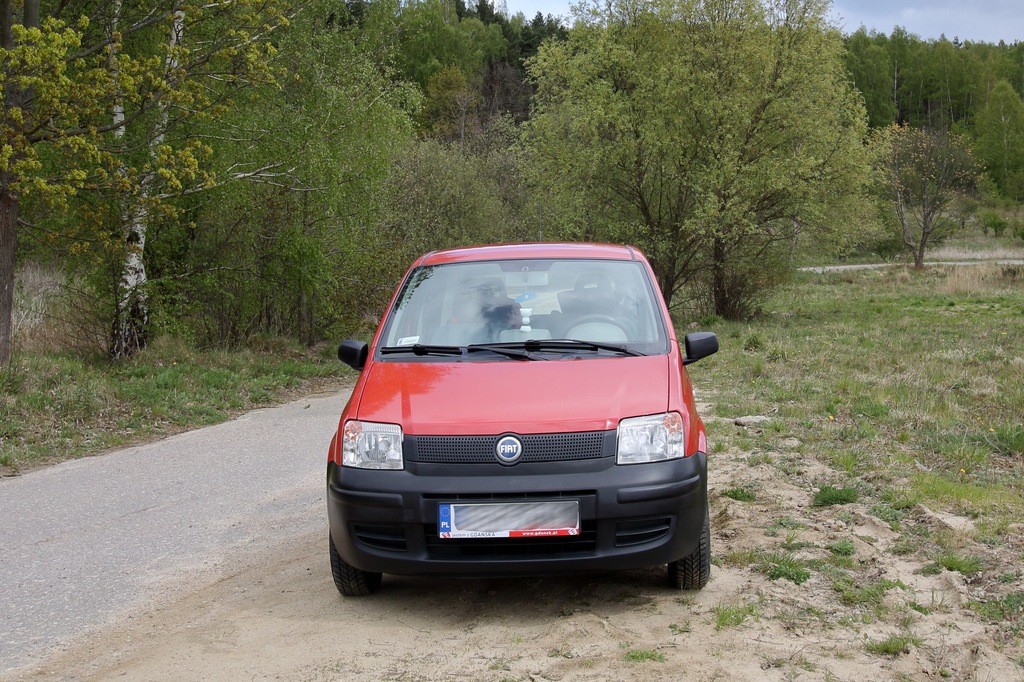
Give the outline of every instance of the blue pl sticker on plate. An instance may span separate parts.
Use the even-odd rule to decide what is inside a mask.
[[[439,507],[439,518],[438,522],[439,526],[439,534],[441,538],[447,538],[451,537],[451,504],[441,504]]]

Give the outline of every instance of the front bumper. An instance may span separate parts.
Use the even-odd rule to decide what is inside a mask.
[[[355,568],[371,572],[412,575],[442,574],[455,576],[544,574],[593,570],[621,570],[669,563],[692,553],[700,540],[707,508],[706,454],[698,453],[690,457],[666,462],[619,466],[609,457],[589,461],[523,463],[511,468],[495,464],[428,464],[407,461],[404,471],[375,471],[327,465],[328,514],[332,538],[343,559]],[[438,504],[445,502],[506,502],[579,499],[581,530],[579,536],[546,538],[498,538],[440,539],[438,531]]]

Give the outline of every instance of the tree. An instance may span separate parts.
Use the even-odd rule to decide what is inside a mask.
[[[396,282],[412,260],[427,251],[481,243],[500,243],[536,239],[536,224],[516,156],[507,139],[482,153],[467,152],[457,147],[437,140],[429,139],[408,144],[397,160],[386,185],[383,202],[386,206],[372,230],[365,235],[362,245],[371,255],[360,272],[360,313],[377,315],[386,304]],[[509,129],[505,137],[513,136]]]
[[[866,129],[865,115],[843,69],[841,38],[824,22],[825,3],[816,0],[760,2],[756,0],[621,0],[582,5],[567,42],[546,42],[529,68],[537,87],[534,118],[528,123],[529,166],[534,182],[571,207],[575,218],[567,236],[634,242],[648,254],[667,301],[688,283],[715,313],[735,319],[751,313],[759,297],[781,278],[792,247],[804,239],[841,240],[849,229],[845,218],[860,199],[867,166],[861,142]]]
[[[894,68],[887,49],[888,40],[886,36],[868,32],[862,27],[846,38],[846,49],[844,60],[857,88],[863,95],[870,125],[875,127],[893,124],[896,113],[893,91]]]
[[[385,38],[392,27],[381,3],[367,3],[358,22],[326,22],[338,0],[311,0],[275,37],[280,72],[275,82],[235,93],[235,106],[217,120],[191,126],[191,134],[215,144],[209,172],[217,178],[278,164],[275,177],[256,177],[248,182],[221,185],[179,201],[183,219],[156,224],[156,250],[151,252],[152,286],[165,308],[161,317],[204,344],[231,345],[259,336],[290,336],[308,343],[342,332],[336,326],[360,323],[369,295],[366,287],[380,260],[387,260],[397,245],[377,241],[377,215],[386,209],[382,189],[395,158],[413,137],[413,115],[421,103],[417,85],[401,81],[389,66],[394,55]],[[233,138],[230,144],[217,143],[224,137]]]
[[[873,144],[878,151],[878,167],[884,191],[888,196],[899,223],[903,243],[913,254],[915,270],[923,268],[926,246],[957,223],[947,215],[953,203],[974,190],[977,182],[978,167],[967,141],[961,136],[945,131],[932,131],[902,126],[893,126],[875,133]]]
[[[476,17],[460,19],[452,0],[424,0],[424,2],[411,4],[403,9],[399,18],[400,38],[398,64],[400,74],[416,82],[425,90],[432,76],[445,67],[453,67],[462,71],[467,79],[475,76],[490,62],[504,55],[508,48],[500,26],[496,24],[486,25]]]
[[[1007,80],[1000,80],[995,85],[986,104],[978,114],[976,120],[976,150],[979,157],[985,163],[988,173],[1000,191],[1009,197],[1018,200],[1024,198],[1024,102]]]
[[[445,140],[459,142],[460,147],[466,147],[467,124],[479,104],[479,96],[461,71],[452,67],[445,67],[433,75],[427,85],[426,98],[423,111],[423,115],[434,135]]]
[[[29,136],[38,126],[38,111],[59,102],[61,87],[46,87],[55,81],[59,82],[66,78],[62,54],[77,48],[77,37],[73,31],[65,31],[51,22],[47,22],[45,34],[40,28],[39,0],[26,0],[21,18],[15,15],[15,3],[10,0],[0,0],[0,87],[2,91],[2,118],[0,122],[0,247],[0,365],[8,365],[11,353],[14,280],[20,195],[31,186],[39,164],[31,146],[36,141]],[[37,191],[45,192],[49,188],[35,184]],[[62,188],[54,188],[54,193],[60,196]]]
[[[73,197],[85,192],[106,196],[106,211],[92,214],[102,218],[87,243],[111,245],[120,242],[120,273],[115,288],[110,350],[116,356],[127,354],[145,343],[146,309],[144,257],[146,220],[172,206],[175,197],[210,186],[220,180],[201,171],[210,146],[193,138],[171,136],[183,122],[221,114],[228,103],[227,94],[240,85],[268,78],[267,59],[272,52],[269,35],[286,21],[279,0],[234,0],[197,6],[175,1],[116,0],[110,4],[81,0],[53,0],[44,6],[46,19],[39,22],[39,0],[28,0],[19,16],[14,1],[1,0],[0,83],[4,88],[3,145],[0,161],[0,364],[9,361],[11,307],[8,294],[12,287],[18,229],[53,236],[51,212],[65,213]],[[28,221],[19,212],[24,201],[48,208],[38,224]]]

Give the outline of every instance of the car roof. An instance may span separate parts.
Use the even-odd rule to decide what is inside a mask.
[[[589,243],[537,243],[528,243],[474,246],[432,252],[423,256],[415,265],[433,265],[448,263],[517,259],[594,259],[617,260],[642,260],[642,256],[631,247],[621,245]]]

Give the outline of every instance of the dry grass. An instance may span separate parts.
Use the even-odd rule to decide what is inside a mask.
[[[1001,237],[985,236],[975,233],[968,233],[928,248],[926,255],[926,262],[933,261],[967,261],[990,260],[1007,260],[1024,259],[1024,241],[1011,235]]]
[[[1024,241],[1020,241],[1021,246],[1016,248],[1012,247],[1001,247],[978,250],[956,245],[940,246],[928,251],[926,255],[926,262],[931,261],[975,261],[998,260],[1018,260],[1024,258]]]
[[[19,353],[59,354],[69,352],[84,356],[105,355],[109,338],[109,316],[104,308],[105,302],[77,284],[56,266],[29,262],[19,267],[16,278],[13,318],[14,350]]]
[[[993,292],[999,292],[1006,293],[1015,288],[1019,289],[1024,283],[1024,265],[1010,265],[987,264],[968,267],[948,267],[948,274],[942,284],[940,290],[944,293],[952,295],[986,294]]]
[[[53,310],[61,298],[65,285],[65,278],[58,269],[32,262],[28,262],[19,268],[16,277],[12,325],[15,347],[20,352],[51,352],[59,350],[59,339],[55,339]]]

